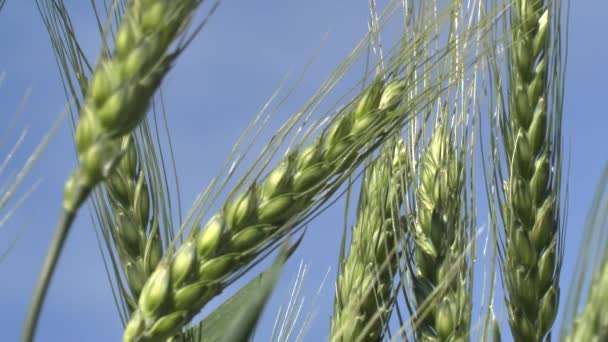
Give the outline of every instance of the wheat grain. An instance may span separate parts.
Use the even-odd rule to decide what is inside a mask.
[[[287,156],[268,175],[262,184],[252,183],[245,192],[227,202],[223,209],[212,218],[198,235],[192,235],[175,253],[174,257],[163,266],[158,268],[145,285],[139,299],[139,313],[132,317],[123,337],[123,341],[156,340],[171,336],[191,317],[222,289],[222,281],[245,265],[255,254],[258,248],[291,219],[307,208],[316,194],[320,192],[331,177],[339,175],[360,161],[361,135],[371,133],[379,134],[380,127],[375,122],[355,136],[352,129],[369,115],[374,116],[378,123],[391,116],[392,110],[396,108],[404,90],[404,81],[393,81],[384,87],[378,82],[367,91],[372,91],[376,87],[382,87],[381,95],[371,102],[366,97],[359,102],[359,110],[344,115],[324,134],[300,153],[295,152]],[[160,332],[155,328],[162,322],[175,324],[172,328]],[[186,319],[173,319],[177,313],[185,314]]]
[[[537,0],[531,1],[518,0],[514,2],[512,10],[512,25],[511,74],[509,94],[509,116],[505,120],[503,134],[508,170],[508,179],[502,184],[505,197],[503,207],[506,247],[504,262],[504,275],[508,298],[507,303],[510,327],[516,340],[529,341],[541,341],[551,328],[556,315],[559,295],[558,278],[560,263],[558,256],[559,244],[556,198],[557,191],[551,182],[555,175],[555,149],[548,132],[547,98],[549,86],[548,70],[550,58],[548,43],[550,24],[549,2]]]
[[[400,207],[404,198],[403,189],[408,182],[405,148],[400,139],[397,144],[387,144],[382,153],[367,169],[362,185],[356,224],[353,230],[350,248],[336,282],[336,301],[332,318],[330,335],[332,341],[380,341],[389,317],[394,278],[397,272],[398,263],[396,237],[401,225]]]

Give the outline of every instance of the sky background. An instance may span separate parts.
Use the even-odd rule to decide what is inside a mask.
[[[367,1],[340,0],[282,1],[258,1],[226,0],[221,6],[208,25],[183,55],[165,82],[165,97],[181,188],[182,202],[186,211],[218,170],[241,133],[289,72],[291,83],[322,44],[321,49],[296,92],[277,114],[277,122],[284,120],[305,103],[322,81],[350,51],[367,30]],[[608,157],[606,146],[606,109],[608,68],[602,67],[608,58],[608,47],[603,42],[608,31],[608,2],[600,0],[573,0],[570,15],[569,52],[563,127],[564,140],[570,157],[569,197],[565,263],[562,272],[562,294],[571,277],[585,217],[602,168]],[[0,14],[0,74],[5,73],[0,88],[0,135],[18,110],[25,95],[29,94],[15,128],[7,143],[0,139],[0,156],[5,156],[21,129],[28,128],[27,138],[7,170],[0,175],[0,185],[21,165],[64,108],[65,97],[47,34],[33,1],[10,0]],[[69,126],[66,120],[28,177],[20,193],[38,180],[42,181],[33,195],[0,230],[0,252],[16,236],[20,236],[13,250],[0,265],[0,327],[6,341],[18,341],[31,294],[58,215],[63,184],[75,162]],[[53,280],[37,333],[37,341],[120,341],[122,332],[89,217],[84,210],[75,223]],[[321,289],[319,303],[310,305],[328,269],[330,282],[334,277],[342,224],[342,206],[324,213],[311,225],[299,250],[289,262],[262,323],[262,329],[270,329],[279,304],[284,301],[301,260],[311,268],[305,282],[306,305],[304,312],[315,312],[306,340],[316,341],[327,336],[333,295],[331,282]],[[91,55],[95,54],[99,39],[88,1],[71,1],[71,15],[84,49]],[[485,213],[480,213],[479,226],[486,224]],[[262,332],[258,340],[267,339]]]

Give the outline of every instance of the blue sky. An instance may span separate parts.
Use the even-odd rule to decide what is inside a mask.
[[[337,0],[289,1],[247,1],[231,0],[224,3],[196,41],[182,56],[165,83],[165,95],[185,209],[189,208],[197,195],[217,172],[235,141],[252,118],[261,108],[289,71],[292,81],[321,44],[322,48],[298,89],[278,114],[277,120],[285,119],[305,103],[328,73],[333,70],[366,31],[367,1]],[[608,27],[604,15],[608,10],[608,3],[601,0],[572,1],[570,24],[569,51],[563,130],[566,147],[571,154],[569,213],[566,235],[566,260],[573,260],[579,251],[579,242],[585,216],[602,167],[608,158],[605,141],[608,124],[605,107],[607,92],[608,69],[602,66],[608,58],[608,47],[603,43]],[[65,122],[29,176],[23,189],[38,179],[43,181],[30,199],[0,231],[2,239],[22,234],[11,254],[0,266],[0,325],[7,341],[18,341],[27,306],[59,212],[59,203],[64,180],[75,163],[69,126]],[[4,47],[0,53],[0,73],[5,72],[5,80],[0,84],[1,122],[3,127],[18,109],[24,94],[31,88],[23,113],[18,120],[18,128],[29,127],[28,137],[12,164],[13,170],[20,165],[64,108],[65,98],[48,38],[33,1],[9,0],[0,17],[0,39]],[[39,341],[119,341],[122,332],[88,215],[84,211],[76,221],[52,284],[37,335]],[[283,302],[301,259],[311,267],[305,286],[306,303],[310,304],[327,270],[331,268],[329,279],[333,279],[341,228],[342,208],[322,214],[311,226],[300,249],[288,264],[262,324],[262,328],[270,328],[278,305]],[[88,2],[78,0],[73,8],[73,18],[85,50],[94,55],[98,41]],[[307,340],[317,340],[327,335],[334,287],[329,283],[322,290]],[[565,262],[563,270],[563,285],[569,283],[573,262]],[[4,155],[9,147],[0,144],[0,155]],[[481,226],[485,223],[482,215],[478,220]],[[0,242],[0,250],[4,250],[6,242]]]

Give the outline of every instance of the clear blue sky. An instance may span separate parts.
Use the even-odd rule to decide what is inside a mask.
[[[283,119],[305,102],[324,78],[346,55],[366,30],[367,1],[338,0],[284,1],[233,1],[226,1],[168,77],[165,92],[182,191],[182,200],[186,209],[216,173],[239,135],[279,84],[287,72],[300,70],[328,34],[321,51],[299,89],[278,115]],[[571,154],[569,214],[565,260],[576,258],[584,219],[602,167],[608,157],[606,146],[606,108],[608,69],[603,66],[608,59],[608,47],[603,42],[608,31],[608,3],[601,0],[572,1],[568,65],[564,119],[564,140]],[[3,239],[23,233],[14,250],[0,266],[0,325],[5,341],[18,341],[27,306],[59,212],[59,203],[64,180],[75,163],[67,121],[29,175],[26,186],[39,179],[43,182],[31,198],[0,231]],[[65,106],[65,98],[49,41],[33,1],[9,0],[0,17],[0,73],[7,73],[4,82],[0,84],[1,128],[9,121],[29,87],[32,91],[18,124],[19,129],[29,125],[29,136],[12,166],[18,167]],[[50,291],[37,335],[39,341],[117,341],[122,332],[88,215],[84,211],[75,223]],[[288,264],[261,328],[270,328],[277,308],[284,299],[301,259],[311,267],[305,286],[306,303],[310,304],[325,273],[331,267],[329,279],[333,279],[341,228],[341,207],[322,215],[312,224],[300,249]],[[98,45],[97,32],[87,1],[74,1],[72,16],[85,49],[92,55]],[[306,340],[316,341],[327,335],[334,287],[329,283],[324,287]],[[566,261],[562,274],[563,284],[569,283],[574,263]],[[0,157],[6,154],[8,147],[1,145]],[[1,241],[0,250],[4,250],[6,241]],[[486,223],[481,215],[479,224]]]

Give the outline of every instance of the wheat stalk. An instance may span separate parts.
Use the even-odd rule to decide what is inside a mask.
[[[398,140],[396,144],[388,144],[377,159],[367,167],[361,190],[357,219],[353,232],[349,251],[340,270],[336,282],[336,299],[334,307],[334,315],[331,321],[330,340],[335,341],[380,341],[389,317],[392,298],[394,276],[397,272],[398,262],[396,236],[400,230],[401,220],[399,212],[404,196],[402,190],[408,182],[405,148],[402,141]]]
[[[504,279],[508,296],[507,304],[510,328],[516,340],[541,341],[550,329],[556,317],[559,295],[558,277],[561,264],[560,250],[561,246],[558,225],[558,196],[559,137],[552,137],[551,132],[559,133],[558,120],[549,125],[548,106],[551,85],[548,71],[551,66],[550,35],[551,21],[550,2],[538,0],[529,1],[516,0],[511,8],[512,28],[512,38],[509,89],[509,115],[504,120],[502,129],[508,178],[503,182],[504,200],[502,205],[505,234],[505,250],[502,262]]]

